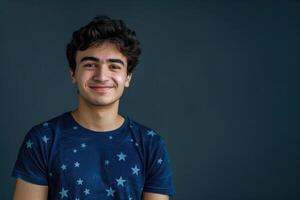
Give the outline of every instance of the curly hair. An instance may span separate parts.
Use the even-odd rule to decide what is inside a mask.
[[[127,73],[132,73],[136,66],[138,62],[139,55],[141,54],[140,43],[137,38],[135,31],[128,28],[122,20],[114,20],[107,16],[96,16],[93,20],[86,25],[82,27],[77,31],[73,32],[72,39],[68,45],[67,43],[66,53],[69,64],[70,69],[75,73],[76,65],[76,53],[78,50],[82,51],[87,49],[93,46],[100,45],[107,41],[115,44],[118,49],[127,59]]]

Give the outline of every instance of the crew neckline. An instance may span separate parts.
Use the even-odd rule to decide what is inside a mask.
[[[93,135],[101,137],[102,136],[108,136],[117,134],[123,131],[128,125],[128,121],[129,121],[128,117],[120,114],[124,119],[124,121],[122,124],[122,125],[115,129],[107,131],[95,131],[84,127],[77,122],[71,114],[72,111],[69,111],[65,113],[69,119],[71,123],[71,129],[76,130],[82,130],[79,132],[83,132],[82,131],[86,134]]]

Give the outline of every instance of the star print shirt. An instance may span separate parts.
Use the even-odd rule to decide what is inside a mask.
[[[141,199],[143,192],[149,192],[173,196],[175,193],[172,177],[172,173],[166,144],[162,136],[153,130],[127,117],[122,125],[115,130],[103,132],[96,132],[85,128],[79,125],[74,119],[69,111],[35,126],[28,131],[20,148],[19,153],[12,172],[12,176],[34,184],[43,185],[47,185],[49,189],[48,195],[48,199],[70,199],[74,200],[93,199],[101,199],[136,200]]]

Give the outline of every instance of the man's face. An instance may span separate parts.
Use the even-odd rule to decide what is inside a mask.
[[[70,70],[73,83],[77,85],[79,93],[79,98],[89,104],[96,106],[100,106],[109,105],[114,103],[119,100],[123,93],[124,87],[128,87],[131,79],[132,74],[127,74],[127,58],[117,49],[115,45],[111,43],[106,42],[99,46],[91,47],[83,51],[77,51],[76,58],[76,64],[75,75]]]

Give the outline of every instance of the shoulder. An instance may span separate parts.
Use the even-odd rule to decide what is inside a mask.
[[[161,134],[158,130],[150,127],[133,119],[128,120],[130,121],[129,125],[131,130],[133,130],[133,131],[136,136],[136,137],[140,138],[141,142],[149,146],[154,146],[164,145],[165,141],[164,137]]]
[[[62,114],[57,115],[46,120],[41,121],[37,123],[29,129],[28,134],[27,132],[27,137],[37,137],[52,136],[55,132],[55,131],[58,127],[59,126],[63,126],[61,125],[65,123],[61,122],[64,120],[66,113],[62,113]]]

